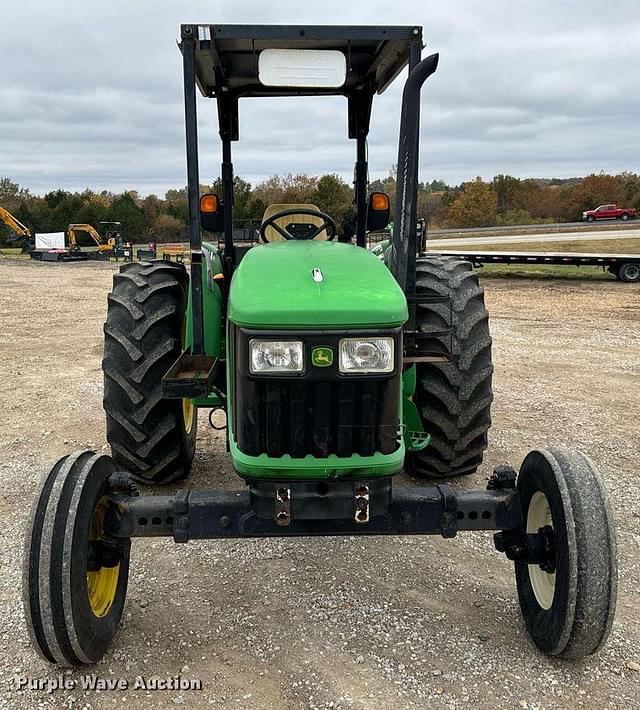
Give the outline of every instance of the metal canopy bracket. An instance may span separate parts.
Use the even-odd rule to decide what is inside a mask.
[[[366,89],[362,89],[354,92],[348,96],[348,115],[349,139],[355,139],[367,136],[369,131],[373,97],[376,88],[371,87]]]
[[[222,140],[239,141],[238,99],[237,96],[226,94],[220,94],[217,98],[218,115],[219,123],[219,133]]]

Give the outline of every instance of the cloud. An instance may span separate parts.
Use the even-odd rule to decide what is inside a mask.
[[[458,0],[436,5],[397,0],[393,3],[328,0],[322,3],[274,2],[213,3],[206,1],[97,0],[90,3],[30,0],[4,8],[0,36],[0,173],[40,193],[53,188],[135,189],[159,193],[185,183],[181,58],[175,44],[180,22],[322,24],[335,17],[343,24],[423,24],[429,51],[441,51],[440,67],[423,92],[421,179],[443,178],[455,183],[478,174],[487,177],[499,172],[525,176],[568,176],[601,170],[637,170],[640,154],[636,123],[640,105],[635,74],[640,58],[640,10],[635,2],[620,0],[613,14],[593,0],[567,2],[487,0],[482,3]],[[261,99],[240,101],[240,142],[233,145],[236,173],[255,183],[274,173],[301,172],[352,175],[355,146],[347,137],[345,99]],[[384,95],[375,98],[369,143],[371,178],[385,176],[396,159],[402,81],[397,81]],[[199,99],[202,182],[218,175],[220,156],[214,101]]]

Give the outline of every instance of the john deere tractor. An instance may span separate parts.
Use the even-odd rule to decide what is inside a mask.
[[[104,405],[111,456],[82,451],[61,458],[45,476],[34,505],[26,541],[23,601],[33,645],[51,662],[70,665],[95,663],[103,656],[118,627],[124,607],[132,538],[167,536],[180,543],[201,539],[328,535],[440,535],[448,539],[468,530],[495,530],[494,546],[514,562],[517,590],[526,626],[537,647],[546,653],[574,658],[597,652],[609,634],[616,600],[616,552],[612,517],[600,477],[586,455],[560,447],[529,452],[518,474],[509,466],[496,467],[483,490],[465,490],[447,483],[453,477],[477,471],[487,446],[492,392],[491,340],[482,290],[470,264],[419,249],[416,210],[421,86],[437,67],[438,55],[421,58],[423,44],[421,27],[187,25],[181,27],[185,109],[191,266],[164,261],[125,264],[115,276],[104,331]],[[241,97],[346,96],[349,138],[355,140],[355,230],[339,235],[335,220],[312,204],[273,204],[266,209],[257,245],[234,243],[232,144],[238,140],[238,104]],[[390,201],[384,193],[368,194],[366,143],[373,100],[408,66],[403,92],[393,235],[389,247],[375,254],[367,249],[368,231],[384,229],[390,218]],[[135,482],[151,485],[178,482],[189,477],[196,445],[197,412],[201,408],[226,412],[226,438],[231,461],[243,484],[239,491],[175,489],[166,495],[139,495]],[[196,89],[216,101],[222,147],[222,194],[199,194]],[[413,476],[413,485],[393,485],[403,467]]]

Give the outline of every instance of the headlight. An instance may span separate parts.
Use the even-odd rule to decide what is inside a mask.
[[[382,373],[394,371],[394,343],[393,338],[385,337],[383,338],[345,338],[340,340],[339,347],[339,370],[343,373]]]
[[[303,368],[303,345],[301,341],[272,341],[252,339],[250,343],[250,369],[252,374],[282,372],[301,372]]]

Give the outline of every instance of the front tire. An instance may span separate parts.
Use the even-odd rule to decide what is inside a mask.
[[[162,378],[181,353],[184,341],[188,280],[184,265],[166,261],[126,263],[114,277],[113,289],[108,298],[103,364],[104,378],[104,406],[107,422],[107,436],[115,463],[147,484],[162,484],[188,476],[194,456],[197,424],[197,411],[189,400],[163,399]]]
[[[595,217],[591,216],[588,216],[586,221],[589,222],[593,222],[595,221]]]
[[[23,564],[23,603],[28,631],[33,644],[42,657],[51,662],[69,666],[95,663],[101,659],[117,631],[123,610],[128,580],[130,540],[110,541],[108,560],[98,552],[104,549],[103,523],[110,493],[108,478],[117,469],[111,457],[84,451],[61,458],[45,476],[38,496],[35,501],[27,531]]]
[[[629,219],[629,215],[625,213],[626,214],[621,215],[621,220],[624,221],[628,221]]]
[[[576,659],[595,653],[605,643],[610,631],[615,611],[617,584],[616,540],[613,519],[601,478],[590,460],[582,453],[564,447],[533,451],[524,459],[517,482],[526,533],[534,534],[551,527],[555,551],[553,571],[520,559],[514,563],[519,601],[528,632],[536,646],[546,654]]]
[[[484,303],[484,294],[472,265],[466,261],[451,256],[420,256],[417,261],[416,287],[418,295],[449,296],[452,302],[453,351],[451,361],[417,363],[417,383],[414,399],[425,429],[432,436],[429,446],[422,451],[410,453],[407,458],[408,470],[414,475],[435,478],[443,478],[474,473],[481,462],[488,443],[488,432],[491,424],[490,407],[493,399],[491,345],[487,310]],[[442,330],[449,325],[449,308],[447,304],[420,304],[417,314],[417,328],[423,332]]]

